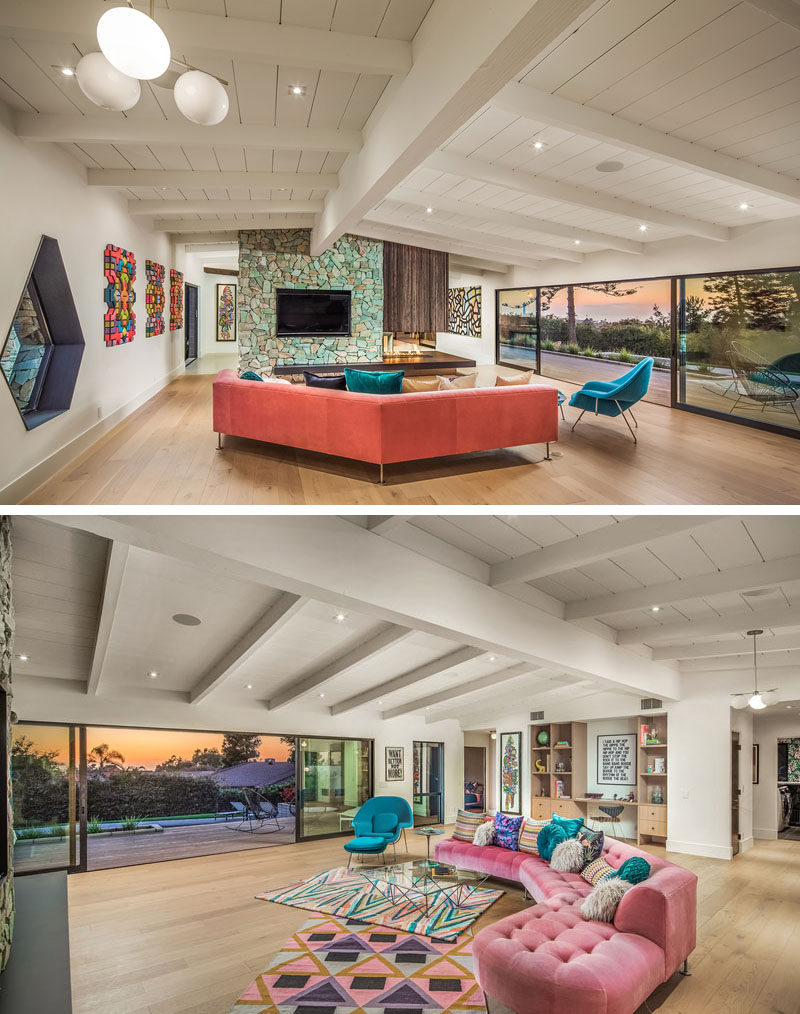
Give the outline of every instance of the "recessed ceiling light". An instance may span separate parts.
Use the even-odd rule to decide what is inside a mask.
[[[533,142],[533,148],[537,150],[539,150],[543,149],[544,145],[544,144],[541,140],[537,140]]]
[[[152,680],[156,680],[157,679],[159,675],[157,671],[153,670],[152,670],[147,673],[148,678]]]
[[[173,615],[172,620],[180,625],[191,626],[195,626],[200,625],[202,621],[195,615],[178,613]]]
[[[382,705],[382,700],[378,700],[377,703],[378,705]]]
[[[320,698],[325,698],[325,694],[324,692],[320,692],[319,695]]]
[[[70,67],[61,67],[60,70],[61,74],[68,77],[72,77],[75,76],[75,72],[74,68]]]
[[[786,705],[786,709],[789,710],[791,709],[791,705]]]
[[[434,209],[431,207],[426,207],[426,209],[425,209],[427,214],[432,214]]]
[[[597,171],[605,173],[613,173],[621,171],[624,167],[624,165],[621,161],[613,160],[609,160],[598,163],[595,167]]]
[[[751,207],[750,206],[749,204],[745,202],[741,202],[739,205],[739,209],[743,211],[747,210]]]
[[[656,605],[651,607],[651,611],[656,612],[660,611],[660,607]]]
[[[17,657],[19,661],[25,662],[29,661],[29,657],[25,654],[18,654]]]
[[[343,623],[347,618],[346,614],[340,610],[332,617],[333,621],[339,623]]]
[[[250,690],[254,689],[253,688],[253,684],[252,683],[248,683],[244,685],[245,689]]]
[[[580,239],[575,239],[574,242],[575,245],[580,245],[581,242]]]
[[[488,661],[491,662],[495,662],[496,660],[496,656],[492,655],[490,655]]]
[[[647,224],[643,223],[639,225],[639,231],[642,232],[646,232],[648,228]]]
[[[306,93],[306,88],[303,86],[295,84],[289,86],[289,94],[295,96],[304,96]]]

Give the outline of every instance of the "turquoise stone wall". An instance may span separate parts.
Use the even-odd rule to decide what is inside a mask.
[[[382,354],[383,314],[383,243],[367,238],[347,234],[318,258],[310,255],[310,229],[243,231],[239,233],[239,284],[237,298],[239,321],[239,370],[251,369],[268,372],[278,365],[379,360]],[[275,335],[275,288],[351,289],[352,336],[280,338]]]

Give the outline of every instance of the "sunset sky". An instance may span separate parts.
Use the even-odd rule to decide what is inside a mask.
[[[650,317],[654,305],[658,305],[661,312],[668,316],[670,312],[670,279],[657,279],[643,282],[620,282],[621,289],[638,289],[635,295],[620,298],[583,290],[576,286],[575,291],[576,315],[578,320],[588,317],[598,320],[614,321],[632,317],[645,318]],[[567,291],[565,287],[553,297],[548,314],[566,319],[567,305]],[[521,290],[503,294],[501,308],[507,303],[511,307],[519,306],[523,301],[528,302],[536,290]],[[526,308],[526,314],[535,314],[535,303]]]
[[[104,742],[124,755],[124,766],[142,766],[151,769],[174,754],[185,759],[191,759],[194,750],[200,748],[221,748],[223,735],[218,733],[184,732],[90,727],[87,733],[89,750]],[[59,750],[57,762],[66,763],[68,758],[68,736],[66,728],[51,726],[27,726],[22,725],[14,727],[14,739],[23,735],[34,741],[37,750]],[[263,735],[260,750],[260,759],[271,757],[281,762],[288,759],[289,746],[280,742],[279,736]]]

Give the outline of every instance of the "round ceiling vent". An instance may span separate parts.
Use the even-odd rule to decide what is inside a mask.
[[[624,165],[621,161],[613,160],[608,160],[597,164],[596,167],[597,171],[605,173],[612,173],[621,171],[624,167]]]
[[[193,615],[180,613],[173,615],[172,619],[177,623],[186,626],[196,626],[201,624],[201,620],[197,617]]]

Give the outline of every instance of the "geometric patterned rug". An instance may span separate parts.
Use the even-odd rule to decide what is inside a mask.
[[[453,942],[485,911],[502,895],[504,891],[478,888],[455,909],[441,899],[432,903],[428,913],[424,913],[408,901],[392,901],[369,883],[357,871],[339,868],[321,873],[309,879],[279,889],[257,894],[257,898],[315,912],[328,914],[343,919],[353,919]]]
[[[472,939],[467,936],[454,943],[432,941],[412,934],[375,928],[354,920],[340,920],[319,913],[305,922],[237,1001],[229,1014],[486,1014],[484,995],[473,974]]]

